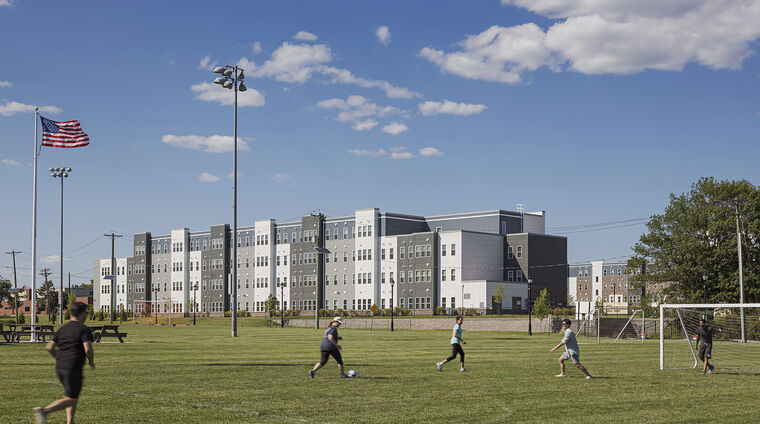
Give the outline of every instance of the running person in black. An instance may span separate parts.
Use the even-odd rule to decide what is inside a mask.
[[[722,333],[722,329],[709,326],[704,319],[699,319],[699,328],[697,331],[697,336],[696,345],[698,348],[698,353],[699,359],[703,361],[703,367],[702,374],[710,373],[714,370],[714,366],[709,363],[709,359],[711,359],[712,344],[712,340],[715,329],[720,333]],[[701,339],[701,345],[699,344]]]
[[[312,370],[309,371],[309,376],[313,379],[317,370],[326,364],[330,356],[334,358],[338,364],[338,368],[342,378],[348,378],[344,372],[343,363],[340,351],[341,347],[338,343],[338,341],[343,339],[338,336],[338,328],[342,323],[342,317],[336,316],[325,331],[323,339],[320,346],[321,356],[320,361],[315,364]]]
[[[83,378],[82,370],[86,357],[91,368],[95,369],[93,346],[92,348],[93,335],[91,329],[83,324],[87,318],[88,305],[81,302],[75,302],[71,309],[71,321],[59,328],[51,340],[46,344],[46,349],[56,360],[56,373],[64,389],[64,397],[43,408],[39,407],[33,409],[38,423],[45,423],[48,414],[62,409],[66,409],[68,424],[72,424],[76,410],[78,399],[82,388]]]
[[[464,372],[467,370],[464,368],[465,354],[460,344],[467,344],[462,338],[462,328],[463,318],[459,315],[456,319],[456,323],[452,329],[452,337],[450,342],[452,349],[452,354],[441,362],[436,363],[437,370],[442,372],[442,366],[446,363],[456,358],[458,353],[460,357],[460,372]]]

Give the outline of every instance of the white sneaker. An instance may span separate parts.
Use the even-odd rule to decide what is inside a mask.
[[[442,367],[443,363],[441,362],[437,362],[439,363],[436,363],[437,370],[440,372],[442,371]]]
[[[41,407],[36,407],[32,409],[36,419],[37,424],[45,424],[46,422],[46,414]]]
[[[460,368],[460,372],[466,372],[466,369],[464,368]]]
[[[590,375],[588,375],[584,378],[588,379],[592,379],[593,377]]]
[[[559,378],[563,377],[567,377],[566,376],[565,374],[557,374],[559,375],[555,375],[555,377],[561,377]]]

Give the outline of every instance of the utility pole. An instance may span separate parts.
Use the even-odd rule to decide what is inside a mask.
[[[114,248],[114,242],[116,238],[122,237],[122,235],[116,234],[113,232],[110,234],[104,234],[105,237],[111,238],[111,276],[113,277],[110,281],[110,299],[109,314],[110,324],[113,324],[113,314],[115,303],[115,298],[114,296],[115,292],[114,288],[116,277],[116,268]]]
[[[40,273],[44,278],[43,288],[45,288],[46,306],[47,311],[50,322],[51,320],[50,313],[49,294],[50,290],[47,286],[48,280],[48,276],[52,274],[48,268],[43,268]],[[36,314],[36,305],[34,305],[33,308],[34,313]]]
[[[18,326],[18,294],[17,279],[16,266],[15,255],[23,252],[19,251],[11,250],[13,251],[4,253],[12,255],[13,260],[14,278],[14,287],[15,291],[14,302],[14,306],[15,322]]]
[[[736,215],[737,235],[738,257],[739,286],[740,292],[740,306],[741,326],[741,339],[742,343],[746,343],[745,322],[745,311],[743,306],[744,302],[743,272],[742,245],[741,237],[742,231],[740,223],[740,211],[739,209],[740,199],[734,199]]]

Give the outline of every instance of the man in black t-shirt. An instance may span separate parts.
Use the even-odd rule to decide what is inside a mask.
[[[81,302],[75,302],[71,309],[71,321],[59,328],[51,340],[46,346],[47,351],[56,359],[56,373],[64,388],[64,397],[43,408],[39,407],[33,409],[37,423],[45,423],[48,414],[62,409],[66,409],[68,424],[72,424],[76,410],[78,399],[82,388],[83,378],[82,370],[86,357],[91,368],[95,369],[94,354],[92,346],[93,336],[92,331],[84,323],[87,318],[88,305]]]
[[[715,367],[708,362],[711,357],[712,345],[712,340],[715,329],[720,333],[723,331],[719,328],[716,329],[707,325],[705,319],[699,319],[699,328],[697,331],[697,337],[696,344],[698,348],[698,353],[699,359],[703,361],[703,367],[702,374],[711,373]]]

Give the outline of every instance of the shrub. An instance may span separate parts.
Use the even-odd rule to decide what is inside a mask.
[[[21,324],[25,324],[25,315],[22,313],[18,315],[18,323]]]
[[[119,320],[122,322],[127,321],[128,317],[127,318],[127,314],[125,310],[122,310],[120,314]]]
[[[394,314],[397,315],[401,315],[402,313],[402,308],[398,306],[394,307]]]
[[[319,312],[319,316],[323,317],[327,317],[331,315],[331,311],[326,309],[320,309]]]
[[[408,316],[410,316],[412,311],[410,310],[412,309],[402,309],[401,311],[401,315]]]
[[[89,320],[93,320],[94,314],[95,312],[93,307],[91,306],[93,305],[89,305],[88,308],[88,318]]]
[[[116,321],[119,319],[118,315],[116,311],[117,310],[112,310],[111,313],[111,320]]]
[[[64,318],[65,320],[69,320],[71,319],[71,315],[69,311],[70,310],[66,310],[64,313]]]
[[[237,316],[240,317],[245,317],[249,316],[248,312],[245,312],[247,311],[241,309],[237,311]]]
[[[228,310],[224,312],[224,317],[231,317],[232,315],[231,311]]]
[[[435,315],[446,315],[446,308],[442,306],[437,306],[435,309]]]

